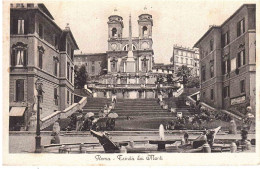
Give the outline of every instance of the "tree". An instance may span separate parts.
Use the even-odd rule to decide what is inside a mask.
[[[167,74],[166,79],[168,84],[172,84],[173,82],[173,75],[171,74]]]
[[[200,80],[198,76],[194,77],[190,77],[188,80],[186,87],[191,88],[195,87],[198,88],[200,87]]]
[[[74,77],[75,75],[74,84],[76,89],[80,89],[84,88],[84,84],[85,86],[87,79],[88,81],[88,76],[85,65],[82,65],[79,69],[78,66],[75,66],[74,71]]]
[[[187,83],[188,83],[188,79],[192,76],[191,73],[191,69],[184,65],[182,65],[179,69],[178,67],[177,76],[177,77],[181,77],[183,79],[180,81],[181,85],[182,83],[185,88]]]
[[[157,76],[156,83],[162,84],[164,81],[164,77],[162,75],[158,75],[160,76]]]

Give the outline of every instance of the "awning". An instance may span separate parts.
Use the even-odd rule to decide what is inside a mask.
[[[23,115],[25,111],[26,107],[12,107],[10,111],[9,117],[10,116],[14,116],[18,117],[23,116]]]

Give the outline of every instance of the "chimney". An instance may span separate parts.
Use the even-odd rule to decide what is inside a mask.
[[[67,23],[65,28],[66,30],[70,30],[69,23]]]

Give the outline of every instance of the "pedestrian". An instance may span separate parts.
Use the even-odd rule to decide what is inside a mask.
[[[184,134],[185,145],[186,144],[188,144],[188,141],[189,135],[186,131]]]
[[[60,137],[59,139],[60,131],[60,127],[58,122],[56,121],[53,126],[53,130],[51,136],[53,136],[53,138],[51,140],[51,144],[60,144]]]

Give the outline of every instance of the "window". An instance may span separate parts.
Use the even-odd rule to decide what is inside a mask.
[[[94,75],[95,72],[95,66],[92,65],[91,70]]]
[[[70,65],[68,61],[67,63],[67,78],[69,81],[70,77]]]
[[[211,89],[210,94],[211,100],[214,100],[214,91],[215,90]]]
[[[210,68],[210,73],[211,79],[214,75],[214,65],[211,65]]]
[[[39,52],[39,63],[38,64],[40,65],[38,65],[41,70],[43,67],[43,54],[40,50]]]
[[[70,80],[70,64],[71,63],[67,62],[67,79]]]
[[[44,29],[42,25],[43,24],[39,24],[39,37],[43,39],[44,37]]]
[[[229,32],[228,30],[223,36],[223,47],[229,44],[230,43],[230,39]]]
[[[183,58],[181,58],[181,63],[183,63]]]
[[[58,105],[58,88],[54,88],[54,99],[55,105]]]
[[[225,98],[229,97],[229,86],[225,86],[223,89],[223,97]]]
[[[244,33],[245,31],[245,20],[243,19],[237,23],[237,37],[238,37]]]
[[[147,71],[147,63],[148,59],[144,58],[142,61],[142,71]]]
[[[27,6],[28,8],[33,7],[34,7],[34,4],[32,3],[28,3]]]
[[[186,57],[186,63],[188,66],[188,59]]]
[[[56,59],[54,62],[54,75],[57,76],[58,74],[58,61]]]
[[[71,93],[71,106],[73,103],[73,93]]]
[[[195,67],[197,67],[197,62],[194,62]]]
[[[117,30],[118,29],[114,28],[112,30],[112,37],[117,37]]]
[[[69,100],[70,94],[69,96],[69,91],[67,91],[67,102],[69,105]]]
[[[245,91],[245,80],[241,80],[243,81],[240,81],[240,89],[241,93],[244,93]]]
[[[18,50],[13,50],[13,54],[12,52],[13,58],[13,66],[25,66],[27,65],[26,60],[27,56],[25,55],[27,55],[27,51],[23,49],[16,49]]]
[[[71,75],[71,83],[73,83],[73,67],[71,67],[71,73],[70,71]]]
[[[18,80],[16,80],[16,94],[15,92],[16,95],[15,100],[19,102],[24,101],[24,80],[20,79]]]
[[[229,58],[227,59],[224,61],[223,60],[222,67],[223,65],[222,70],[223,75],[230,72],[230,67],[231,69],[230,64],[230,59]]]
[[[232,59],[231,62],[231,71],[235,70],[236,68],[236,64],[237,60],[236,62],[237,58],[236,57]]]
[[[245,50],[243,50],[239,52],[237,58],[237,68],[242,67],[240,66],[245,65]]]
[[[25,66],[27,66],[27,60],[28,62],[27,55],[27,45],[21,42],[18,42],[12,46],[11,61],[11,65],[14,66],[20,67]]]
[[[18,34],[24,34],[24,20],[20,19],[18,19]]]
[[[214,47],[214,40],[212,38],[210,41],[210,51],[213,51]]]
[[[176,57],[176,61],[178,64],[179,58],[179,57]]]
[[[143,29],[143,36],[147,36],[148,34],[148,30],[146,26],[144,26]]]
[[[115,69],[116,65],[115,62],[112,62],[112,69]]]

